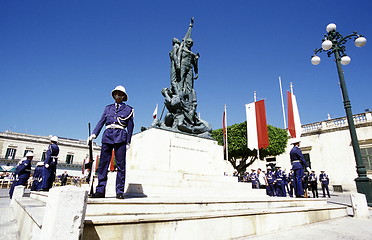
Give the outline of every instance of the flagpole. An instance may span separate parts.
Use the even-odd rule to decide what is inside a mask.
[[[257,100],[257,94],[255,90],[254,92],[254,102],[258,101]],[[259,154],[259,148],[258,146],[257,153],[257,158],[260,159]]]
[[[281,94],[282,109],[283,115],[284,129],[288,128],[287,127],[286,124],[285,109],[283,96],[282,85],[281,77],[279,77],[280,95]]]
[[[226,158],[227,158],[226,160],[230,159],[228,157],[228,139],[227,124],[227,108],[225,103],[224,107],[225,115],[224,113],[225,117],[224,121],[225,119],[226,134]]]
[[[290,82],[290,91],[292,95],[293,93],[293,84],[294,83]]]

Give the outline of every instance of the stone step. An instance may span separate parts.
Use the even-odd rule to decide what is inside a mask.
[[[97,216],[87,215],[85,219],[83,237],[83,239],[155,239],[153,240],[174,239],[180,240],[187,239],[231,239],[244,237],[272,232],[312,223],[347,216],[346,207],[324,205],[320,206],[297,206],[262,209],[228,210],[195,212],[174,212],[158,213],[128,214]]]
[[[144,215],[148,214],[187,213],[203,213],[227,211],[239,211],[254,210],[259,212],[268,209],[284,208],[303,207],[323,207],[328,205],[326,199],[303,199],[299,200],[294,198],[272,198],[264,196],[254,196],[247,198],[232,196],[227,197],[213,198],[198,198],[192,197],[186,198],[182,198],[173,197],[172,199],[168,198],[138,198],[119,200],[114,198],[94,199],[89,199],[87,207],[86,216],[119,215]]]
[[[126,182],[126,191],[132,192],[131,185],[136,185],[141,187],[145,195],[150,196],[167,196],[178,195],[187,196],[191,195],[200,196],[212,196],[229,195],[238,193],[249,196],[254,195],[264,195],[266,194],[265,190],[254,189],[252,193],[252,187],[250,183],[237,182],[236,177],[224,176],[219,176],[203,175],[183,173],[176,172],[136,170],[131,171],[133,172],[128,172]],[[108,174],[108,181],[106,189],[106,196],[115,196],[115,187],[116,173],[113,172]]]
[[[112,197],[100,199],[88,199],[84,223],[83,239],[196,239],[226,239],[270,232],[330,219],[347,216],[346,207],[327,204],[327,198],[313,199],[304,199],[258,196],[234,196],[217,197],[175,196],[169,198],[165,197],[131,198],[120,200]],[[36,235],[40,233],[45,209],[45,200],[48,196],[48,192],[32,192],[30,197],[17,199],[18,206],[15,211],[17,222],[23,226],[22,232],[32,232]],[[25,225],[33,230],[24,230]]]

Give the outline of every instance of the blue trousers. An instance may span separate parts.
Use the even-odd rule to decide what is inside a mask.
[[[302,184],[302,179],[304,172],[303,168],[298,168],[300,169],[293,169],[294,173],[294,177],[293,181],[295,193],[296,197],[303,196],[304,196],[304,190]]]
[[[49,190],[53,185],[54,180],[55,182],[56,172],[56,163],[51,163],[47,169],[45,166],[43,167],[42,180],[41,188],[45,190]]]
[[[282,197],[286,197],[286,194],[285,185],[283,181],[277,181],[276,184],[276,190],[277,196]]]
[[[99,165],[97,173],[98,173],[98,184],[96,188],[96,192],[105,194],[106,184],[107,186],[107,180],[108,170],[112,154],[112,150],[115,149],[115,157],[117,170],[116,183],[116,194],[123,194],[124,192],[125,181],[126,173],[126,142],[118,143],[112,144],[102,143],[101,153]]]
[[[275,188],[274,183],[268,183],[267,188],[267,194],[270,196],[276,196]]]

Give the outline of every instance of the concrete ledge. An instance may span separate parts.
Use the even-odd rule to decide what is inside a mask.
[[[258,211],[261,209],[266,209],[300,207],[316,207],[327,206],[327,202],[326,199],[305,199],[281,198],[259,197],[261,196],[251,197],[248,199],[230,196],[232,197],[208,198],[202,200],[195,198],[176,199],[158,198],[134,199],[130,199],[120,200],[112,198],[96,199],[89,199],[86,216],[119,215],[123,214],[128,215],[154,214],[203,212],[224,211],[237,211],[251,209]]]
[[[302,207],[282,208],[262,210],[226,211],[195,213],[181,213],[130,215],[108,216],[87,216],[86,218],[83,239],[153,239],[157,240],[178,239],[228,239],[239,238],[281,230],[312,223],[347,216],[346,207],[331,206],[324,206],[315,208],[307,207]]]

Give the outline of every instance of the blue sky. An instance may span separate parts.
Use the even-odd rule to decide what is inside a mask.
[[[199,67],[199,77],[194,84],[198,99],[198,109],[202,118],[212,124],[213,129],[221,128],[222,112],[226,103],[228,111],[228,125],[245,121],[245,104],[253,101],[253,91],[257,92],[258,100],[265,99],[268,123],[277,127],[283,127],[283,122],[278,77],[282,78],[283,90],[289,90],[289,83],[293,82],[302,124],[325,120],[328,113],[334,118],[345,116],[335,63],[323,53],[321,65],[311,66],[310,59],[315,48],[319,48],[328,23],[335,22],[341,34],[346,35],[355,31],[366,36],[368,44],[362,48],[356,48],[351,40],[346,46],[347,53],[352,59],[351,63],[343,68],[354,114],[363,112],[367,108],[371,108],[372,66],[371,50],[372,30],[371,1],[361,0],[356,2],[343,0],[339,1],[318,0],[276,1],[221,0],[205,1],[153,1],[37,0],[0,0],[0,68],[1,108],[0,131],[6,130],[47,136],[51,135],[86,140],[88,122],[95,126],[107,104],[113,103],[110,93],[115,86],[124,85],[129,96],[128,104],[135,108],[135,132],[139,132],[141,127],[151,125],[153,108],[159,103],[159,116],[163,105],[162,88],[169,87],[170,64],[168,55],[173,37],[183,38],[191,17],[196,18],[192,35],[194,42],[193,52],[200,52]]]

